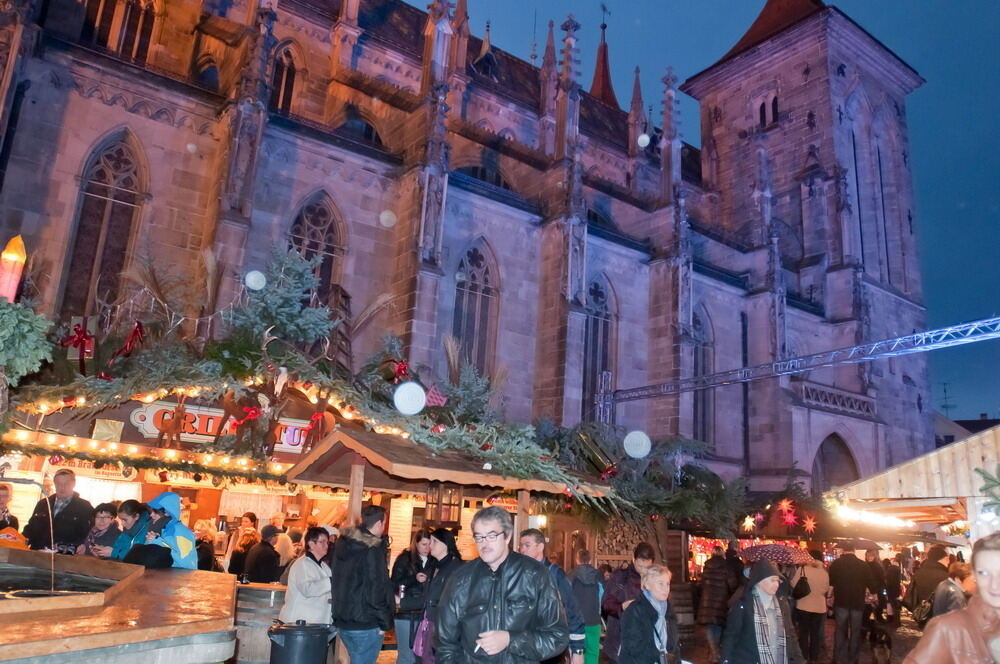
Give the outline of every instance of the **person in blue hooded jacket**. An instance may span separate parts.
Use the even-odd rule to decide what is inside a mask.
[[[169,491],[160,494],[148,503],[154,517],[146,537],[146,543],[170,548],[174,567],[190,569],[197,569],[196,537],[190,529],[180,521],[181,509],[181,500],[178,494]]]

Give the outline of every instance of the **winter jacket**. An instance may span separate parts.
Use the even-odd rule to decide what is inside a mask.
[[[396,611],[396,616],[400,618],[419,619],[423,611],[425,600],[425,595],[429,581],[419,582],[416,577],[418,573],[424,573],[430,580],[437,561],[429,555],[426,561],[422,561],[412,550],[408,549],[400,554],[395,561],[392,569],[391,578],[393,591],[397,590],[400,586],[404,586],[404,594],[399,606]]]
[[[656,644],[655,635],[657,612],[643,592],[624,612],[621,621],[621,648],[618,660],[624,664],[660,664],[661,658]],[[678,621],[669,603],[666,614],[667,644],[667,654],[679,656]]]
[[[197,558],[197,569],[207,571],[222,572],[221,567],[215,557],[215,548],[212,542],[203,539],[199,539],[196,544]]]
[[[280,556],[272,544],[265,540],[254,545],[247,554],[243,571],[247,575],[247,579],[253,583],[273,583],[278,581],[281,575]]]
[[[729,600],[739,585],[739,580],[734,574],[731,567],[722,555],[712,555],[704,564],[702,572],[702,579],[701,596],[697,613],[697,623],[704,625],[724,625],[729,608]]]
[[[438,609],[445,587],[453,572],[459,568],[463,563],[462,559],[449,555],[436,562],[436,568],[427,589],[425,604],[425,616],[429,621],[437,623]]]
[[[576,566],[569,575],[572,588],[583,622],[584,626],[596,626],[601,624],[601,604],[600,600],[602,575],[600,571],[588,564],[584,564]]]
[[[797,601],[795,609],[811,613],[821,613],[825,615],[827,611],[826,597],[830,588],[829,574],[821,564],[817,563],[804,566],[801,573],[804,574],[809,584],[810,590],[809,594]],[[799,578],[794,578],[792,585],[796,584]]]
[[[923,563],[914,575],[912,583],[913,585],[913,591],[912,604],[909,608],[914,609],[920,605],[923,600],[932,601],[934,593],[940,583],[948,578],[947,568],[940,563],[927,561]]]
[[[994,664],[989,644],[1000,637],[1000,616],[978,596],[974,596],[969,602],[966,608],[953,611],[930,620],[920,640],[903,661],[903,664]]]
[[[56,548],[64,549],[71,553],[75,553],[76,547],[83,543],[93,525],[94,510],[90,503],[74,492],[68,504],[54,516],[52,527]],[[51,548],[49,513],[50,507],[54,508],[57,496],[53,494],[46,499],[39,500],[23,532],[24,536],[28,539],[31,549]],[[49,506],[45,506],[48,500]]]
[[[133,546],[137,544],[141,545],[145,543],[146,534],[150,524],[150,515],[147,513],[142,513],[132,527],[121,532],[116,540],[112,551],[111,558],[115,560],[123,560]]]
[[[877,585],[868,564],[860,560],[852,553],[844,553],[832,563],[829,569],[830,584],[834,591],[834,607],[858,610],[863,609],[865,604],[866,589],[876,593]]]
[[[84,551],[82,555],[96,557],[91,548],[93,546],[109,547],[113,548],[121,532],[120,528],[116,522],[112,521],[110,525],[101,532],[97,532],[93,527],[83,542]]]
[[[325,563],[319,562],[309,553],[295,560],[290,567],[284,605],[279,614],[279,620],[288,623],[293,623],[298,620],[303,620],[307,623],[322,624],[330,624],[332,612],[331,601],[331,570]]]
[[[641,576],[631,563],[628,567],[615,571],[610,579],[603,599],[602,606],[607,615],[607,631],[602,650],[603,654],[618,662],[618,652],[620,644],[620,621],[623,611],[622,605],[629,600],[635,600],[641,593]]]
[[[941,616],[951,611],[964,608],[968,603],[967,597],[963,589],[959,583],[951,578],[948,578],[940,583],[936,589],[932,601],[932,617]]]
[[[240,576],[246,571],[245,566],[249,550],[245,550],[237,548],[232,551],[228,568],[228,573]]]
[[[393,595],[387,568],[387,546],[383,538],[374,535],[362,527],[344,529],[335,544],[332,570],[332,581],[333,623],[339,628],[347,630],[364,630],[377,628],[386,631],[392,626],[392,615],[394,608]]]
[[[541,563],[512,551],[495,572],[479,558],[457,568],[447,584],[438,609],[436,654],[437,664],[518,664],[537,663],[565,652],[569,644],[569,635],[563,606],[550,574]],[[494,630],[504,630],[510,633],[510,642],[505,651],[490,657],[481,649],[477,650],[476,641],[480,633]]]
[[[15,530],[19,530],[19,521],[17,517],[12,514],[7,510],[0,510],[0,530],[2,530],[9,527]]]
[[[545,558],[544,563],[559,593],[566,616],[570,642],[570,650],[575,653],[582,653],[584,649],[585,634],[583,619],[572,586],[563,569]]]
[[[166,524],[159,528],[159,534],[151,543],[170,548],[173,561],[173,567],[189,569],[197,569],[197,562],[196,539],[194,533],[180,521],[181,509],[180,496],[173,492],[163,492],[148,503],[150,508],[164,511],[171,518]],[[151,527],[155,530],[161,524],[157,523]]]
[[[887,596],[890,600],[898,598],[901,594],[902,571],[899,565],[893,563],[885,567],[886,588]]]
[[[762,560],[755,563],[750,572],[750,576],[738,602],[734,604],[728,615],[722,642],[722,664],[760,664],[760,658],[756,636],[754,588],[761,581],[771,576],[780,576],[779,570],[770,561]],[[778,603],[781,612],[785,638],[785,651],[788,664],[800,664],[804,661],[798,643],[797,633],[793,625],[791,606],[786,598],[777,593],[772,600]]]
[[[880,562],[876,561],[867,561],[866,564],[870,567],[872,578],[875,584],[875,586],[872,592],[880,595],[885,591],[886,585],[886,577],[884,568]]]

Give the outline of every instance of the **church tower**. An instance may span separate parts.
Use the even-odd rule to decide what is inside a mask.
[[[681,88],[700,102],[703,187],[717,198],[708,224],[720,232],[741,238],[751,249],[757,304],[750,304],[750,365],[905,334],[925,327],[913,221],[914,215],[905,106],[907,96],[924,82],[918,73],[841,11],[818,0],[768,0],[747,32],[719,61],[687,80]],[[797,450],[778,449],[796,424],[789,419],[782,395],[796,394],[796,382],[810,381],[878,400],[877,420],[888,426],[858,437],[855,452],[871,456],[877,466],[921,453],[930,436],[930,409],[925,359],[911,357],[826,370],[795,379],[774,379],[754,388],[760,400],[756,412],[779,424],[776,431],[751,428],[752,438],[760,442],[760,454],[787,457],[808,471],[816,442]],[[820,317],[824,334],[808,334],[805,319]]]

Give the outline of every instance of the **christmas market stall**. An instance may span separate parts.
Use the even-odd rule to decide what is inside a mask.
[[[838,516],[856,522],[880,523],[897,528],[910,529],[919,528],[936,537],[967,546],[973,541],[998,529],[1000,523],[1000,427],[994,427],[942,447],[871,476],[843,486],[827,493],[827,497],[835,503],[833,509]]]

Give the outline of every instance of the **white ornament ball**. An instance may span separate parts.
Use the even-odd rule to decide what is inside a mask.
[[[379,215],[379,222],[383,227],[390,228],[396,225],[397,221],[397,216],[393,211],[389,210],[383,210]]]
[[[625,436],[623,445],[626,453],[632,458],[641,459],[646,457],[651,452],[651,440],[647,434],[642,431],[636,430],[630,432]]]
[[[393,396],[394,405],[399,412],[405,415],[415,415],[422,411],[426,404],[426,393],[423,387],[418,383],[414,381],[408,381],[400,384],[396,387]]]
[[[637,139],[637,143],[640,148],[646,148],[650,143],[650,136],[645,133],[641,133]]]
[[[488,471],[491,470],[492,470],[492,464],[489,462],[487,462],[483,464],[483,469]]]
[[[254,270],[247,272],[244,278],[244,283],[248,289],[255,291],[259,291],[265,288],[267,284],[266,276],[261,272],[257,270]]]

